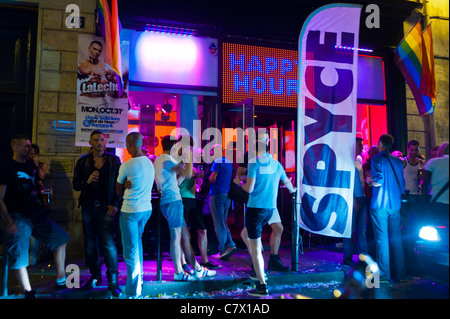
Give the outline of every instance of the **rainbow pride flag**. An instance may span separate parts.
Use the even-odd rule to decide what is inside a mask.
[[[432,49],[432,38],[428,42],[430,47],[427,47],[419,20],[415,25],[399,44],[395,50],[394,62],[398,66],[404,77],[414,97],[421,117],[428,115],[434,112],[436,97],[436,91],[430,88],[434,80],[434,61]]]
[[[116,74],[116,78],[119,89],[119,96],[121,96],[123,91],[122,80],[122,63],[120,47],[120,32],[121,26],[118,14],[118,5],[117,0],[111,0],[111,11],[107,0],[98,0],[99,5],[96,25],[97,29],[105,41],[105,61],[112,69]]]
[[[434,55],[432,34],[431,23],[423,32],[423,37],[424,43],[426,50],[426,56],[429,68],[429,72],[424,73],[422,74],[423,78],[422,78],[420,90],[422,94],[431,97],[435,102],[437,94],[435,72]]]

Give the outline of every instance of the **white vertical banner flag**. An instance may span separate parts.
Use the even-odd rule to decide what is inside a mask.
[[[353,201],[353,190],[355,174],[355,150],[357,102],[357,63],[361,6],[350,4],[330,4],[317,9],[307,19],[302,28],[299,39],[299,83],[297,157],[297,183],[298,187],[296,201],[299,225],[306,230],[318,234],[335,237],[351,237]]]

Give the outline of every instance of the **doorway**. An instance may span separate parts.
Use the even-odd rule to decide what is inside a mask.
[[[10,142],[13,137],[18,134],[23,134],[32,139],[33,117],[34,87],[35,81],[36,47],[38,11],[37,8],[7,5],[0,5],[0,97],[0,162],[12,157],[12,151],[10,147]]]

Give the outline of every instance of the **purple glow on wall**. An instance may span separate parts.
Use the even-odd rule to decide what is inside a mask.
[[[181,36],[178,34],[172,34],[152,32],[135,32],[132,42],[130,52],[133,52],[130,57],[130,80],[133,81],[177,85],[200,86],[207,87],[217,87],[218,71],[218,56],[217,52],[218,44],[217,39],[203,37],[185,36]]]
[[[140,34],[137,40],[135,53],[136,63],[142,68],[142,72],[165,72],[174,73],[191,71],[195,65],[197,57],[197,47],[195,41],[190,37],[181,37],[174,35],[151,33],[145,33]]]

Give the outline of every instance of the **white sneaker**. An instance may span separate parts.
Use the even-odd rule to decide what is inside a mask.
[[[195,275],[197,278],[210,277],[214,276],[216,275],[216,271],[212,270],[209,270],[208,268],[201,266],[201,269],[199,271],[195,270]]]
[[[197,281],[198,279],[198,277],[194,275],[192,275],[188,272],[186,271],[184,271],[178,274],[174,273],[174,281]]]

